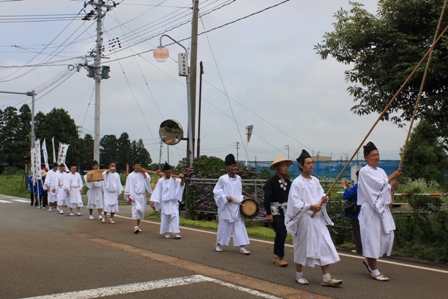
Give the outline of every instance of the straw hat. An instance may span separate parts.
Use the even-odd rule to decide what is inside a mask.
[[[47,172],[44,170],[41,171],[41,175],[42,177],[46,176]]]
[[[287,162],[287,165],[288,167],[293,164],[293,161],[282,156],[278,157],[272,162],[272,163],[269,168],[271,170],[275,170],[276,163],[277,164],[283,162]]]

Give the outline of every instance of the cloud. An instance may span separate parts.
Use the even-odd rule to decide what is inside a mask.
[[[254,125],[253,135],[248,148],[249,160],[271,160],[280,155],[288,155],[284,145],[289,145],[291,158],[304,148],[337,158],[352,154],[376,119],[376,115],[360,117],[349,111],[353,103],[346,90],[343,71],[348,67],[330,59],[322,61],[312,48],[322,39],[324,32],[332,30],[333,14],[341,7],[348,8],[348,2],[340,0],[321,1],[292,1],[249,18],[199,37],[198,60],[204,63],[201,141],[201,154],[215,155],[222,158],[230,152],[236,154],[236,142],[240,142],[239,159],[245,158],[244,147],[246,143],[245,126]],[[188,8],[180,9],[176,7],[190,5],[191,1],[165,1],[166,8],[147,6],[147,1],[133,0],[134,5],[119,5],[106,15],[104,41],[108,58],[102,62],[111,67],[110,79],[101,81],[101,134],[114,134],[118,137],[123,132],[128,132],[132,140],[143,139],[154,160],[158,162],[159,152],[158,129],[161,122],[169,118],[178,120],[187,132],[187,96],[185,78],[177,76],[177,54],[183,50],[175,45],[168,46],[172,58],[162,64],[155,62],[151,52],[117,61],[117,57],[124,57],[152,49],[159,44],[158,37],[114,54],[109,51],[108,40],[119,36],[123,48],[151,34],[163,16],[172,13],[172,25],[190,12]],[[86,22],[78,20],[69,25],[65,22],[6,24],[1,48],[0,65],[19,65],[27,62],[48,43],[55,39],[54,43],[43,52],[47,55],[58,55],[55,60],[86,55],[94,46],[95,26],[91,26],[94,21]],[[37,101],[36,109],[46,113],[54,107],[61,107],[68,111],[85,133],[94,134],[94,99],[92,95],[94,84],[84,68],[49,94]],[[236,1],[203,17],[199,24],[200,32],[234,20],[279,2],[274,0]],[[83,6],[81,2],[64,2],[47,0],[36,3],[6,3],[4,14],[77,14]],[[380,122],[368,140],[373,140],[382,152],[382,158],[396,159],[407,132],[389,123]],[[41,67],[25,76],[9,82],[0,82],[0,90],[30,90],[68,69],[62,62],[61,66]],[[185,155],[186,143],[182,142],[170,149],[171,164]],[[190,24],[188,24],[167,33],[174,38],[181,39],[190,35]],[[370,11],[374,11],[377,0],[362,1]],[[72,41],[79,35],[78,41],[65,48],[56,46],[66,40]],[[11,97],[0,96],[0,105],[11,105]],[[0,77],[10,74],[12,69],[0,69]],[[32,63],[40,62],[47,56],[39,55]],[[226,1],[216,1],[202,5],[215,5]],[[29,50],[10,47],[18,44]],[[164,145],[162,161],[167,159]],[[210,7],[201,7],[201,12],[207,11]],[[189,41],[183,41],[184,46],[189,47]],[[165,45],[170,39],[163,39]]]

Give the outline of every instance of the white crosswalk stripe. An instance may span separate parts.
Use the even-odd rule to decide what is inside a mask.
[[[144,282],[108,287],[64,293],[24,298],[27,299],[62,299],[64,298],[77,299],[98,298],[117,295],[146,291],[171,287],[176,287],[195,283],[208,282],[216,283],[230,288],[262,298],[275,299],[279,299],[281,298],[255,290],[225,282],[217,279],[201,275],[193,275],[191,276],[181,277]]]

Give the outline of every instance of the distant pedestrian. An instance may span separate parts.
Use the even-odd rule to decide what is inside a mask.
[[[30,196],[30,205],[33,206],[35,201],[34,186],[34,179],[32,175],[30,175],[27,180],[29,188]]]
[[[83,205],[82,197],[81,196],[82,192],[83,184],[81,177],[79,173],[77,173],[77,168],[76,164],[72,164],[70,168],[70,173],[67,175],[65,188],[68,195],[68,202],[67,206],[69,207],[70,211],[70,216],[74,216],[73,209],[77,209],[77,215],[80,216],[82,215],[80,209]]]
[[[43,202],[43,179],[45,178],[46,174],[46,173],[43,169],[41,172],[41,178],[35,181],[34,186],[34,190],[36,202],[36,205],[38,209],[42,208]]]
[[[53,163],[52,168],[47,174],[44,185],[44,188],[47,189],[48,195],[48,203],[47,201],[48,207],[48,211],[52,212],[52,207],[54,206],[57,201],[57,196],[56,196],[58,184],[57,183],[57,177],[58,165],[57,163]]]
[[[182,202],[182,198],[184,189],[184,178],[183,174],[179,174],[178,178],[172,178],[171,167],[166,161],[163,168],[164,176],[158,180],[157,184],[151,197],[151,206],[161,213],[161,218],[160,233],[167,239],[171,238],[170,233],[172,233],[174,239],[179,239],[181,238],[179,226],[179,203]]]
[[[218,252],[222,252],[222,245],[229,246],[231,236],[233,236],[233,246],[239,246],[240,250],[239,252],[244,255],[249,255],[250,251],[245,248],[246,245],[250,244],[245,225],[240,212],[240,205],[247,197],[243,196],[242,191],[242,184],[241,177],[237,174],[239,170],[233,154],[228,154],[225,159],[225,163],[228,173],[220,177],[213,191],[215,201],[218,207],[218,215],[219,219],[217,235],[217,241],[215,249]]]
[[[359,219],[358,219],[361,208],[361,206],[357,204],[357,195],[358,185],[357,183],[352,187],[350,189],[346,180],[342,180],[342,184],[344,191],[342,198],[348,200],[344,205],[344,213],[345,217],[349,218],[351,222],[353,233],[355,240],[355,244],[356,246],[354,251],[352,250],[353,254],[354,253],[362,254],[362,246],[360,232]],[[359,172],[360,171],[356,171],[356,176],[358,179]]]
[[[103,211],[105,216],[100,220],[105,224],[107,217],[107,213],[110,213],[110,223],[115,224],[114,216],[119,210],[118,200],[122,193],[123,189],[121,182],[120,176],[116,171],[116,163],[112,161],[109,165],[109,169],[103,172],[102,175],[104,179],[103,183],[104,195],[104,207]]]
[[[125,192],[125,197],[129,204],[131,204],[132,212],[132,216],[134,224],[134,234],[137,234],[142,231],[139,226],[142,219],[144,219],[146,204],[146,193],[152,194],[152,190],[150,184],[151,179],[149,175],[141,169],[141,162],[135,161],[133,165],[133,172],[129,174],[126,181]]]
[[[93,210],[96,209],[98,214],[98,219],[101,221],[103,218],[102,214],[104,206],[103,191],[103,181],[93,181],[89,182],[88,179],[89,172],[84,176],[84,180],[86,185],[88,189],[87,193],[88,203],[87,207],[89,211],[89,219],[92,220],[94,219],[93,214]],[[92,166],[92,171],[98,171],[99,165],[97,161],[93,161]]]
[[[65,164],[60,164],[59,166],[59,170],[57,173],[57,195],[56,193],[57,201],[57,210],[61,216],[62,215],[64,214],[63,207],[68,204],[67,203],[67,199],[68,197],[65,189],[67,176],[68,175],[65,170]]]

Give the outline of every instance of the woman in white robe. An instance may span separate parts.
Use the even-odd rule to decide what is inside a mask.
[[[246,198],[242,194],[242,184],[241,177],[236,174],[238,171],[238,166],[233,155],[231,154],[226,157],[225,162],[228,170],[228,174],[221,176],[213,190],[215,201],[218,207],[218,213],[219,219],[217,237],[216,251],[221,252],[222,250],[222,245],[229,246],[231,234],[233,237],[233,244],[240,247],[240,253],[244,255],[248,255],[251,253],[243,246],[250,244],[245,225],[240,212],[240,204]]]
[[[377,266],[377,259],[384,255],[391,255],[394,238],[395,224],[390,209],[392,202],[393,193],[398,187],[398,182],[395,182],[392,186],[389,184],[392,180],[397,179],[401,176],[401,169],[388,176],[383,169],[377,167],[380,158],[379,152],[373,143],[369,142],[364,148],[364,157],[367,163],[359,172],[358,189],[358,204],[361,205],[361,211],[359,215],[359,220],[364,259],[363,263],[371,274],[372,278],[379,281],[388,281],[389,278],[380,273]]]

